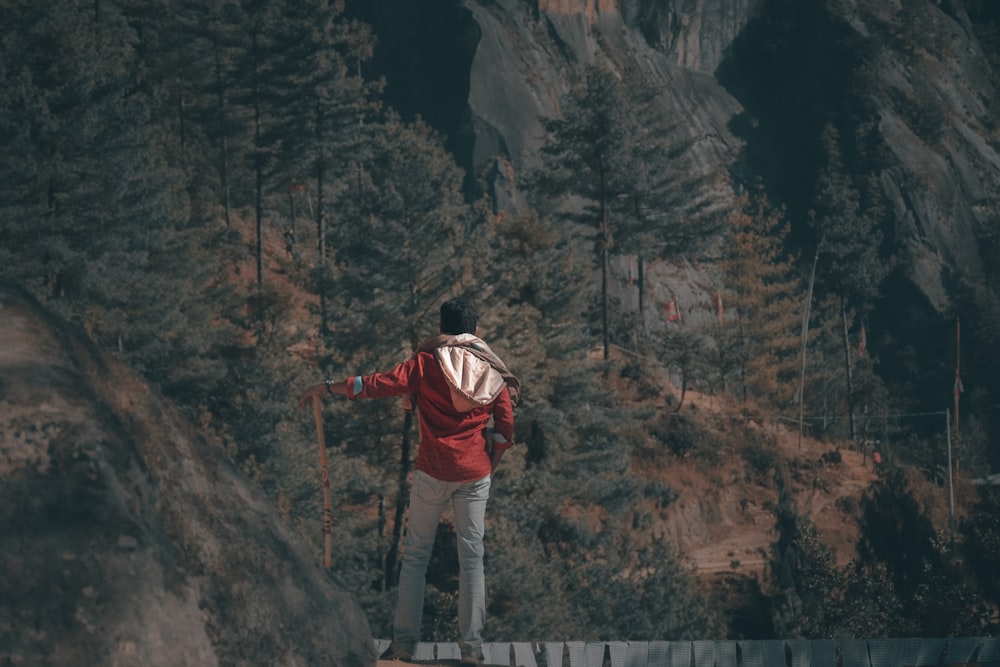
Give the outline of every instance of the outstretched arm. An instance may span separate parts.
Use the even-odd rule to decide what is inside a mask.
[[[412,358],[389,371],[364,376],[358,375],[338,381],[329,380],[308,389],[299,397],[299,405],[304,408],[310,403],[313,397],[323,398],[325,394],[334,394],[344,396],[352,400],[359,398],[382,398],[405,395],[411,392],[410,388],[417,370],[416,359]]]

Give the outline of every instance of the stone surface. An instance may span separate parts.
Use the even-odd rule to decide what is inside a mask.
[[[133,372],[101,352],[14,285],[0,281],[0,664],[117,665],[373,665],[377,659],[367,622],[358,605],[293,531],[284,525],[269,502],[216,451],[207,445],[191,423]]]

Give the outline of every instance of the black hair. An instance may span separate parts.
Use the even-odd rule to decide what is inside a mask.
[[[467,333],[475,334],[478,324],[478,314],[474,306],[466,299],[462,297],[455,297],[443,303],[440,309],[440,328],[442,333],[452,335]]]

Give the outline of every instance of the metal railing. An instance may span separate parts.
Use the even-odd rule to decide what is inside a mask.
[[[754,640],[551,642],[485,642],[482,647],[487,664],[526,667],[926,667],[975,664],[984,667],[1000,667],[1000,638],[920,638],[853,640]],[[412,658],[417,662],[456,661],[460,658],[458,643],[419,643]],[[389,640],[375,639],[376,649],[380,653],[388,646]]]

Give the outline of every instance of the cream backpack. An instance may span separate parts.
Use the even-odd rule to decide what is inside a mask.
[[[450,390],[453,407],[459,412],[465,412],[491,404],[500,394],[505,385],[503,375],[486,360],[475,354],[475,346],[490,350],[483,342],[470,334],[463,334],[455,337],[456,342],[440,346],[434,350],[434,354],[439,363]]]

